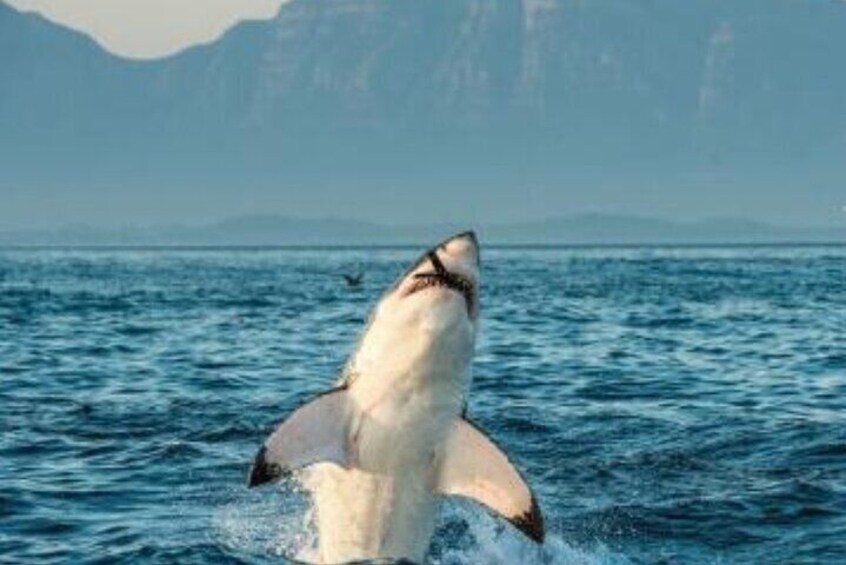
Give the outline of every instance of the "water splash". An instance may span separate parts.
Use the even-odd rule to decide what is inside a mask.
[[[443,504],[440,522],[433,540],[428,561],[431,565],[453,565],[476,564],[494,565],[519,563],[551,565],[621,565],[631,563],[628,559],[601,546],[587,548],[573,546],[551,532],[542,546],[533,543],[501,521],[490,516],[470,502],[450,500]],[[242,556],[294,559],[299,562],[314,562],[317,555],[317,537],[313,521],[313,509],[304,494],[290,483],[277,490],[265,491],[263,497],[256,497],[251,493],[218,509],[214,516],[213,525],[216,540],[226,551]]]
[[[213,518],[213,537],[220,546],[237,556],[272,557],[307,561],[315,554],[317,538],[313,523],[313,511],[303,493],[294,486],[285,484],[283,489],[269,489],[259,492],[244,492],[237,499],[222,506],[215,511]]]
[[[547,532],[547,539],[543,545],[537,545],[503,522],[490,516],[474,504],[461,500],[448,500],[443,504],[440,524],[432,545],[430,560],[431,565],[487,564],[494,565],[520,563],[554,565],[620,565],[630,563],[628,559],[601,546],[586,548],[572,546],[553,532]]]

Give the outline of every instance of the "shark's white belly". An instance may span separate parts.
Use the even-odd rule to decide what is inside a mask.
[[[367,558],[407,559],[420,563],[424,560],[435,525],[439,500],[437,489],[438,460],[448,434],[461,412],[463,391],[467,382],[466,367],[439,362],[430,358],[425,364],[429,374],[400,378],[372,372],[360,377],[350,391],[350,397],[357,406],[358,417],[353,423],[350,436],[354,465],[347,469],[331,464],[319,464],[306,474],[304,484],[313,495],[319,538],[319,561],[323,563],[341,563]]]
[[[438,500],[420,478],[405,474],[385,475],[371,473],[355,469],[347,470],[329,464],[321,464],[309,470],[304,481],[307,488],[312,492],[319,538],[317,561],[321,563],[344,563],[361,559],[389,558],[396,559],[405,558],[420,563],[424,560],[435,525]]]

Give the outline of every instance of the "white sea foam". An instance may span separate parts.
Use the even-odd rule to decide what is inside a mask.
[[[483,510],[468,502],[451,500],[444,503],[438,533],[433,541],[432,553],[429,559],[430,565],[499,564],[590,565],[614,565],[630,563],[627,558],[600,545],[589,547],[575,547],[553,532],[548,532],[546,543],[541,546],[534,544],[505,523],[488,515]],[[292,491],[289,484],[281,490],[267,489],[260,498],[251,494],[219,508],[213,519],[214,539],[227,550],[235,554],[273,557],[294,558],[299,561],[308,562],[316,555],[316,533],[313,523],[312,509],[301,493]]]
[[[553,532],[548,531],[544,545],[537,545],[499,519],[490,516],[477,506],[465,501],[451,500],[443,503],[441,524],[463,524],[467,529],[456,539],[444,539],[451,537],[441,535],[434,540],[434,553],[440,553],[431,559],[432,565],[482,564],[493,565],[521,563],[528,564],[585,565],[613,565],[629,563],[628,559],[603,547],[579,548],[571,545]]]
[[[235,554],[292,558],[307,561],[316,546],[316,538],[311,507],[300,492],[286,484],[284,490],[268,489],[247,492],[236,500],[218,508],[213,515],[213,536],[216,542],[226,550]]]

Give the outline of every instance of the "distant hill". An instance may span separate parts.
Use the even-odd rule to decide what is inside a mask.
[[[241,193],[264,203],[292,196],[316,210],[323,201],[329,215],[341,215],[352,191],[374,205],[395,189],[440,202],[461,189],[506,208],[526,185],[547,187],[586,202],[600,181],[607,189],[602,202],[633,201],[632,192],[650,189],[653,201],[668,202],[686,188],[677,182],[680,172],[699,180],[717,170],[721,175],[697,190],[714,190],[716,200],[730,201],[739,190],[747,202],[774,203],[773,195],[825,190],[828,199],[846,169],[846,73],[842,72],[846,41],[846,3],[826,0],[294,0],[283,5],[275,20],[239,24],[217,42],[157,61],[130,61],[110,55],[85,36],[0,4],[0,191],[31,194],[40,201],[65,202],[71,192],[95,202],[145,194],[152,200],[190,202],[224,192]]]
[[[254,216],[236,218],[200,227],[171,226],[109,230],[80,226],[72,226],[53,231],[14,231],[0,232],[0,246],[263,246],[428,245],[447,235],[471,227],[461,225],[391,226],[337,219],[297,219],[273,216]],[[526,223],[474,226],[486,244],[524,245],[661,244],[846,243],[846,229],[819,229],[789,228],[741,220],[714,220],[687,223],[640,217],[596,215],[584,215]]]
[[[612,133],[667,149],[680,140],[688,151],[746,149],[767,152],[791,151],[784,142],[810,136],[818,146],[840,141],[846,129],[846,74],[836,71],[846,44],[846,9],[839,2],[780,0],[691,0],[681,4],[674,0],[616,2],[595,0],[295,0],[283,5],[274,21],[241,23],[218,42],[157,61],[139,62],[113,57],[85,36],[0,4],[0,74],[3,86],[2,123],[42,133],[126,133],[125,126],[148,133],[177,129],[184,132],[225,131],[232,134],[263,131],[274,137],[293,131],[346,127],[399,130],[426,125],[429,130],[532,129],[523,135],[538,136],[537,127],[606,136]]]

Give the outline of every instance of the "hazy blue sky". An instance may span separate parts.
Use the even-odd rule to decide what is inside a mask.
[[[37,11],[54,21],[87,33],[112,52],[128,57],[147,58],[167,55],[194,44],[212,41],[237,21],[245,19],[262,19],[272,17],[286,0],[5,0],[10,4],[20,9]]]

